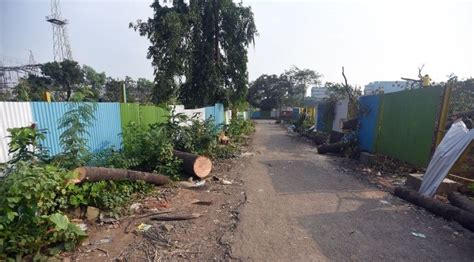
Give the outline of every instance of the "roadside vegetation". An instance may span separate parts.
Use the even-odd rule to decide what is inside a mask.
[[[87,127],[90,123],[95,108],[93,103],[71,104],[69,112],[59,122],[65,129],[61,136],[62,153],[56,156],[49,156],[46,148],[41,146],[41,142],[45,137],[46,131],[37,129],[35,125],[28,127],[10,129],[11,141],[9,145],[12,158],[8,163],[1,167],[2,176],[0,186],[1,197],[0,202],[0,260],[40,259],[54,255],[64,250],[72,250],[88,235],[69,219],[67,214],[77,208],[96,207],[109,216],[118,217],[123,213],[125,204],[152,191],[154,187],[143,182],[113,181],[88,182],[77,184],[72,182],[77,176],[73,169],[84,165],[120,168],[150,172],[169,176],[176,180],[183,176],[179,159],[173,156],[173,149],[179,149],[188,152],[205,155],[217,160],[237,155],[246,137],[254,130],[252,122],[238,118],[233,119],[228,126],[216,126],[212,120],[202,122],[179,114],[170,116],[167,122],[140,127],[133,122],[124,130],[122,149],[108,148],[98,153],[91,153],[87,147]],[[226,134],[230,139],[227,145],[219,144],[219,137]],[[188,122],[192,123],[187,126],[182,123]]]

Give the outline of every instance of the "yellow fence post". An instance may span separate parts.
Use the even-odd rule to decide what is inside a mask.
[[[449,108],[449,103],[452,90],[453,82],[452,83],[451,81],[447,83],[443,94],[443,98],[441,111],[438,123],[438,128],[436,136],[435,146],[437,147],[441,141],[444,136],[446,132],[445,128],[447,120]]]

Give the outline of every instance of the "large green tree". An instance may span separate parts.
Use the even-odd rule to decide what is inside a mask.
[[[252,12],[250,7],[244,7],[241,3],[237,4],[230,0],[190,0],[188,4],[181,0],[174,0],[172,6],[162,4],[162,1],[156,0],[151,6],[154,10],[154,16],[145,22],[140,20],[130,26],[149,39],[151,44],[148,50],[148,58],[151,58],[155,76],[155,87],[153,91],[153,102],[157,103],[166,102],[173,102],[178,98],[188,107],[198,107],[220,102],[236,107],[245,101],[247,90],[247,47],[253,43],[256,30]]]
[[[299,106],[304,104],[303,99],[305,95],[306,89],[314,85],[320,84],[321,75],[313,70],[307,69],[300,69],[296,67],[292,67],[292,68],[279,75],[262,75],[250,84],[249,92],[247,98],[250,104],[263,110],[268,110],[272,108],[278,108],[285,105],[290,106]]]
[[[106,75],[104,71],[100,73],[90,66],[86,65],[83,65],[82,69],[84,76],[84,82],[90,89],[92,93],[93,99],[99,99],[104,90],[106,81]]]
[[[56,100],[69,101],[74,91],[82,88],[82,84],[84,83],[83,72],[80,66],[77,62],[70,60],[65,60],[61,62],[52,62],[46,63],[41,66],[41,70],[43,75],[52,81],[53,90],[52,90]]]

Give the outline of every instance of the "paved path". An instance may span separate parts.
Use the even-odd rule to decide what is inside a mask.
[[[453,223],[434,216],[366,183],[355,178],[348,173],[337,171],[337,158],[318,155],[315,148],[286,134],[285,130],[269,121],[259,121],[253,143],[253,151],[261,153],[249,158],[250,163],[243,176],[248,200],[241,211],[239,224],[232,244],[232,256],[247,261],[474,261],[474,234]],[[426,238],[414,237],[411,232],[424,233]]]

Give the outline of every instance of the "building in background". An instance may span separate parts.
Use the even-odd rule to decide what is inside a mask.
[[[370,83],[366,85],[364,91],[364,95],[369,95],[383,93],[389,93],[396,92],[404,90],[408,88],[408,82],[406,81],[376,81]]]
[[[327,94],[327,89],[323,87],[321,87],[315,86],[311,88],[311,97],[314,98],[319,101],[323,100],[325,98],[329,97],[328,92]]]

